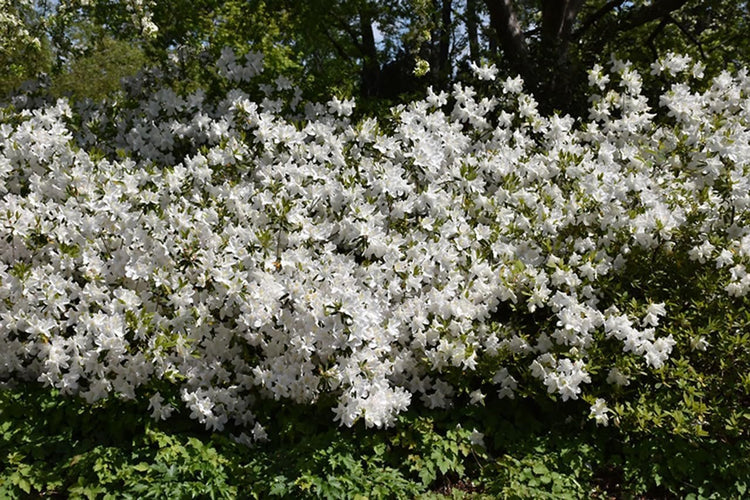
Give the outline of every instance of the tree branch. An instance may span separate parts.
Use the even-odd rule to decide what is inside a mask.
[[[687,3],[687,0],[660,0],[653,3],[628,12],[619,27],[619,31],[627,31],[638,27],[649,22],[662,18],[670,14],[671,12],[680,8]]]
[[[366,53],[365,49],[363,45],[359,39],[359,34],[351,28],[349,24],[340,20],[335,23],[343,31],[348,34],[350,38],[352,43],[359,51],[363,55]]]
[[[343,48],[338,42],[331,34],[328,30],[324,30],[324,35],[329,41],[332,45],[334,49],[339,55],[343,59],[347,61],[351,61],[352,57],[348,54],[346,52]]]
[[[572,27],[584,0],[542,0],[542,34],[544,38],[553,43],[558,43],[565,44],[569,39]]]
[[[568,48],[571,37],[573,26],[584,0],[542,0],[542,38],[543,44],[556,63],[561,63],[568,60]]]
[[[580,28],[573,33],[573,38],[578,38],[585,32],[610,12],[623,4],[626,0],[611,0],[584,20]]]
[[[703,46],[699,40],[691,33],[686,29],[684,25],[677,20],[671,15],[667,15],[667,19],[677,26],[682,32],[692,43],[696,45],[701,55],[704,60],[706,59],[706,55],[703,49]]]
[[[668,23],[668,18],[664,17],[661,21],[651,34],[647,40],[647,44],[651,50],[654,60],[658,59],[659,54],[655,44],[655,41],[657,37],[664,29]]]

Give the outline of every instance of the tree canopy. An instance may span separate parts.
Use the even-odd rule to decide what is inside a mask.
[[[39,73],[50,74],[58,92],[83,97],[98,97],[119,83],[119,79],[145,66],[162,66],[171,61],[193,69],[194,78],[201,80],[204,54],[218,55],[223,47],[231,47],[240,52],[257,51],[264,53],[267,73],[291,77],[309,98],[326,98],[332,93],[358,97],[376,106],[391,104],[423,93],[428,86],[446,90],[458,79],[470,79],[469,61],[495,63],[503,76],[521,75],[544,109],[578,114],[585,109],[582,89],[587,83],[586,69],[612,54],[644,67],[668,51],[685,53],[704,61],[710,74],[746,62],[750,51],[750,7],[747,1],[707,0],[383,0],[313,0],[302,2],[290,0],[179,0],[168,2],[136,0],[3,0],[0,21],[0,60],[9,70],[0,81],[0,91],[6,91]],[[96,74],[82,79],[81,73]]]

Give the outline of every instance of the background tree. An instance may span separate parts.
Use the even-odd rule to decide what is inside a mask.
[[[504,66],[520,74],[548,110],[557,109],[576,113],[585,108],[585,102],[581,102],[581,88],[585,81],[585,69],[610,54],[632,60],[642,67],[669,50],[688,53],[710,63],[712,72],[748,59],[748,2],[672,0],[636,1],[614,0],[544,0],[539,2],[504,0],[485,0],[494,34],[497,38]]]
[[[587,85],[586,69],[614,54],[646,69],[656,57],[670,50],[689,54],[705,62],[709,74],[747,62],[750,49],[750,13],[747,1],[709,0],[314,0],[299,2],[291,0],[176,0],[172,2],[133,0],[73,0],[58,2],[43,0],[2,0],[0,60],[9,70],[0,80],[1,92],[40,72],[51,73],[56,91],[83,96],[97,96],[111,91],[126,74],[134,74],[140,66],[168,66],[177,61],[188,78],[174,84],[190,86],[210,78],[205,61],[216,57],[226,45],[241,53],[252,50],[263,52],[268,78],[283,74],[297,83],[309,99],[325,99],[332,93],[360,98],[360,107],[377,110],[423,93],[427,86],[444,89],[457,80],[471,79],[468,60],[495,62],[503,77],[521,75],[544,111],[558,110],[578,115],[586,110],[583,88]],[[95,71],[96,78],[79,78],[84,71]],[[429,71],[422,75],[414,72],[418,63]]]
[[[0,69],[0,95],[17,86],[26,79],[33,78],[38,74],[49,70],[50,58],[49,44],[42,34],[44,30],[43,26],[44,20],[35,10],[31,2],[22,0],[0,0]]]

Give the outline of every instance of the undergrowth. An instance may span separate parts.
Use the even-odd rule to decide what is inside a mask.
[[[278,405],[278,418],[272,425],[278,439],[249,448],[232,440],[230,435],[209,432],[183,415],[162,424],[152,422],[137,404],[110,399],[94,407],[34,386],[22,386],[0,392],[0,498],[400,498],[611,498],[646,497],[739,498],[747,492],[749,442],[683,437],[657,430],[627,435],[616,427],[599,428],[576,417],[581,411],[560,412],[551,405],[530,400],[494,403],[481,407],[457,407],[449,412],[411,411],[402,415],[395,429],[379,430],[331,428],[326,415],[317,415],[308,408]],[[474,429],[482,429],[485,438],[480,443]]]

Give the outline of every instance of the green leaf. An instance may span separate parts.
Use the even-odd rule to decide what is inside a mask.
[[[747,483],[743,482],[739,482],[737,483],[736,484],[736,489],[739,493],[739,494],[744,496],[747,491]]]
[[[30,494],[31,490],[31,485],[27,479],[22,477],[18,479],[17,483],[16,483],[19,488],[27,494]]]
[[[549,469],[544,464],[540,463],[534,465],[532,469],[535,474],[538,475],[545,475],[549,473]]]
[[[655,485],[657,486],[661,486],[662,482],[662,478],[658,473],[654,472],[652,475],[654,482]]]
[[[286,477],[282,476],[277,476],[273,478],[270,490],[269,489],[269,494],[273,496],[283,496],[289,493],[288,487],[286,481]],[[306,489],[304,486],[302,489]]]

